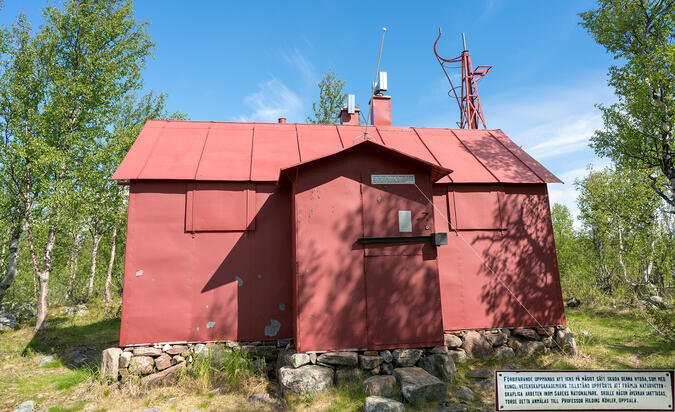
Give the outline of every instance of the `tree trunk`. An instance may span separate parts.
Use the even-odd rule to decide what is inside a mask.
[[[37,307],[36,316],[36,322],[35,331],[45,328],[46,324],[47,307],[48,285],[49,279],[52,269],[52,252],[55,244],[56,230],[56,226],[51,226],[49,230],[43,258],[43,270],[38,272],[39,286]],[[30,241],[32,244],[32,235]],[[33,247],[30,248],[34,251]]]
[[[105,284],[105,304],[109,305],[111,301],[110,288],[112,273],[114,264],[116,248],[117,226],[114,226],[113,230],[111,248],[110,256],[106,279]]]
[[[652,227],[652,231],[650,241],[650,251],[647,257],[647,263],[643,271],[642,276],[642,283],[646,285],[650,290],[653,295],[658,295],[658,291],[654,284],[652,283],[651,279],[651,275],[654,267],[655,245],[656,241],[656,237],[654,233],[653,234],[654,229]]]
[[[70,273],[68,287],[66,294],[65,300],[68,302],[72,296],[74,288],[74,284],[75,278],[77,271],[79,259],[79,254],[81,239],[77,234],[73,236],[74,249],[71,251],[71,255],[69,259],[70,263],[69,265]]]
[[[96,269],[96,265],[97,261],[96,261],[99,244],[102,237],[103,236],[95,232],[93,234],[93,245],[91,257],[91,268],[87,286],[87,301],[89,301],[93,293],[93,286]]]
[[[0,299],[1,301],[4,295],[11,285],[17,274],[17,259],[19,248],[19,242],[22,231],[21,223],[19,221],[16,225],[12,233],[9,248],[9,257],[7,269],[4,279],[0,283]]]

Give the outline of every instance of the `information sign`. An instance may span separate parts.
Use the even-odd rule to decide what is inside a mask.
[[[415,184],[415,176],[412,174],[372,174],[371,177],[371,184]]]
[[[673,371],[639,370],[571,371],[535,371],[497,370],[496,375],[496,411],[566,410],[610,410],[673,411]]]

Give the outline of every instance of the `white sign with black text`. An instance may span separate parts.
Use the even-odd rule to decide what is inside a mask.
[[[415,184],[415,176],[412,174],[372,174],[371,177],[371,184]]]
[[[608,370],[604,371],[535,371],[501,370],[496,372],[496,411],[568,410],[634,410],[673,411],[673,371],[637,370],[615,371]]]

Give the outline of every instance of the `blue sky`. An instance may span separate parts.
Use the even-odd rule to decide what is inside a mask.
[[[330,67],[345,80],[347,92],[356,94],[359,105],[366,109],[377,58],[381,27],[387,27],[380,70],[388,72],[394,126],[454,127],[459,117],[456,103],[447,96],[448,84],[432,50],[440,26],[444,33],[438,48],[443,57],[455,57],[461,53],[461,32],[465,32],[474,65],[494,65],[493,69],[478,85],[488,128],[500,128],[517,143],[567,183],[549,186],[551,201],[563,202],[576,210],[573,180],[585,174],[588,163],[599,169],[609,161],[597,158],[586,143],[594,130],[603,126],[595,103],[610,103],[615,99],[606,84],[607,67],[614,62],[578,25],[578,13],[594,7],[593,1],[509,1],[505,0],[422,2],[342,2],[336,1],[256,2],[136,0],[137,18],[149,21],[149,32],[156,45],[154,58],[148,62],[144,77],[147,89],[168,93],[168,109],[185,111],[193,120],[235,121],[272,121],[285,116],[289,122],[304,122],[318,96],[317,82]],[[25,12],[35,26],[41,22],[40,9],[48,2],[41,0],[5,0],[5,7],[0,13],[0,23],[9,24],[19,12]]]

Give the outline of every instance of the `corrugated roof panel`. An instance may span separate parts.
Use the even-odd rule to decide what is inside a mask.
[[[220,124],[211,126],[195,179],[200,180],[222,180],[245,181],[250,180],[251,164],[251,153],[253,130],[253,124],[232,124],[224,125]]]
[[[251,172],[251,180],[256,181],[276,181],[279,175],[279,171],[284,167],[299,163],[298,141],[296,132],[295,125],[291,124],[256,124],[254,130]]]
[[[336,125],[344,148],[348,148],[364,139],[364,134],[366,130],[365,126]],[[380,144],[384,144],[375,126],[369,126],[368,129],[369,139],[374,141]]]
[[[537,176],[519,159],[508,150],[486,130],[470,130],[458,129],[452,131],[464,144],[490,171],[500,182],[507,183],[542,183],[543,181]]]
[[[161,129],[165,122],[161,121],[151,120],[146,122],[139,135],[112,177],[113,180],[117,180],[136,179],[145,165],[149,155],[152,150],[162,131]]]
[[[494,183],[498,181],[476,158],[470,151],[466,149],[453,133],[447,129],[414,128],[424,143],[440,162],[441,166],[452,169],[453,173],[450,176],[453,182],[460,183]]]
[[[330,154],[342,149],[342,145],[335,125],[305,125],[297,124],[298,139],[301,157],[300,162],[306,162]]]
[[[276,181],[280,169],[298,163],[318,158],[363,141],[365,126],[289,124],[270,124],[180,121],[148,121],[134,144],[114,175],[112,179],[181,179],[245,181]],[[438,182],[475,183],[492,183],[496,182],[521,183],[561,182],[557,178],[519,147],[499,130],[467,130],[370,126],[368,130],[371,141],[390,147],[411,156],[454,170],[452,174]]]
[[[536,175],[547,183],[564,183],[542,165],[533,158],[521,148],[500,130],[491,130],[490,133],[502,143],[509,150],[528,166]]]
[[[378,127],[378,131],[382,139],[386,145],[399,151],[410,155],[434,164],[439,164],[439,163],[420,139],[414,129],[407,127]]]
[[[138,179],[194,179],[207,135],[208,127],[192,127],[188,128],[180,127],[165,127],[157,139],[153,149],[147,156],[147,162],[140,172]]]

